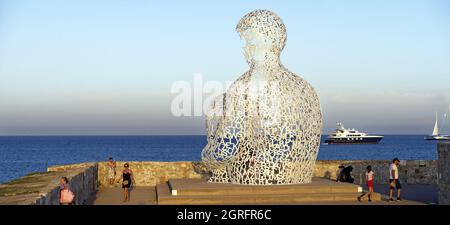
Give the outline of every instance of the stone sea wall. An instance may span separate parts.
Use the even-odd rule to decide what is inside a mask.
[[[206,172],[203,167],[201,163],[189,162],[129,162],[130,168],[133,172],[135,180],[137,186],[154,186],[161,183],[168,181],[168,179],[181,178],[200,178],[205,175]],[[106,186],[110,186],[108,182],[108,170],[106,162],[98,162],[98,173],[99,184],[101,187]],[[124,169],[123,166],[125,162],[116,162],[117,167],[116,170],[116,180],[122,176],[121,171]],[[114,186],[118,186],[120,185],[114,182]]]
[[[450,142],[446,143],[439,143],[438,146],[438,174],[439,180],[438,178],[439,189],[438,200],[440,205],[450,205]]]
[[[367,160],[345,161],[323,160],[318,160],[316,163],[314,175],[316,177],[321,177],[325,178],[336,179],[338,167],[340,165],[349,166],[353,167],[352,175],[354,176],[356,184],[365,184],[365,177],[366,167],[370,164],[374,172],[374,184],[387,184],[389,180],[389,166],[392,161],[390,160]],[[401,163],[399,167],[399,178],[403,183],[410,184],[437,184],[437,160],[401,160]]]
[[[73,164],[61,165],[57,165],[48,167],[47,170],[49,172],[67,171],[73,170],[74,169],[87,168],[92,166],[96,166],[97,163],[95,162],[86,162],[84,163]]]
[[[130,166],[134,174],[137,186],[153,186],[157,184],[165,182],[169,179],[180,178],[199,178],[207,176],[207,169],[199,162],[129,162]],[[331,179],[336,179],[336,174],[339,165],[352,166],[354,169],[352,173],[355,179],[355,184],[365,184],[365,173],[367,165],[371,165],[375,173],[374,184],[387,184],[389,179],[389,168],[390,160],[384,161],[375,160],[373,161],[362,160],[358,161],[345,161],[323,160],[318,160],[315,167],[314,176]],[[437,178],[437,161],[433,160],[402,160],[400,167],[400,178],[402,182],[409,184],[436,184]],[[99,182],[100,186],[109,186],[107,178],[107,169],[106,162],[101,162],[98,164],[99,172]],[[121,171],[125,162],[117,162],[117,178],[121,177]],[[113,185],[118,186],[118,184]]]

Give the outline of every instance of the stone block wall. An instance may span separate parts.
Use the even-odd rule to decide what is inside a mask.
[[[86,168],[97,165],[96,164],[96,162],[86,162],[84,163],[71,164],[63,165],[57,165],[49,167],[47,169],[48,172],[67,171],[74,169]]]
[[[196,178],[207,177],[207,171],[203,164],[199,162],[129,162],[130,168],[134,173],[136,182],[138,186],[153,186],[165,182],[169,179],[178,178]],[[366,160],[346,161],[322,160],[318,160],[315,167],[314,176],[332,179],[336,179],[338,166],[342,164],[346,166],[351,165],[354,169],[352,173],[355,179],[355,184],[365,184],[365,173],[367,165],[371,165],[376,175],[374,182],[376,184],[387,184],[389,179],[389,168],[390,160],[374,160],[372,161]],[[436,184],[437,180],[437,161],[433,160],[402,160],[400,167],[400,177],[401,181],[407,184]],[[99,180],[100,186],[108,186],[107,175],[107,169],[106,162],[98,162]],[[124,162],[117,162],[117,174],[116,179],[120,177]],[[116,187],[120,184],[114,184]]]
[[[438,143],[438,183],[439,189],[438,200],[440,205],[450,205],[450,142],[446,142],[448,143]]]
[[[128,162],[130,166],[129,168],[133,171],[134,176],[137,186],[154,186],[161,183],[168,181],[168,179],[181,178],[200,178],[205,176],[206,170],[203,168],[201,163],[191,162]],[[108,181],[107,174],[108,170],[106,162],[98,162],[98,168],[99,186],[109,186]],[[116,175],[116,180],[122,176],[121,172],[124,168],[123,166],[125,162],[117,162]],[[115,183],[114,186],[119,186],[119,184]]]
[[[365,174],[367,165],[371,165],[375,174],[374,179],[374,184],[387,184],[389,180],[389,166],[391,162],[390,160],[363,160],[345,161],[323,160],[318,160],[316,163],[314,175],[316,177],[320,177],[332,179],[336,179],[338,168],[338,166],[342,164],[345,166],[352,166],[353,170],[352,174],[355,179],[355,184],[365,184]],[[436,184],[437,178],[437,161],[433,160],[401,160],[399,175],[401,181],[407,184]]]

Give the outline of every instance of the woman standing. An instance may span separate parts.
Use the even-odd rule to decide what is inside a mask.
[[[112,186],[114,184],[114,180],[116,175],[116,163],[111,156],[110,158],[109,156],[109,159],[107,163],[108,173],[108,178],[110,186]]]
[[[124,164],[124,169],[122,172],[122,181],[123,195],[124,199],[123,202],[126,202],[130,200],[130,187],[135,187],[135,184],[133,174],[131,170],[130,168],[129,170],[129,164],[127,163]],[[118,183],[120,181],[119,179]]]

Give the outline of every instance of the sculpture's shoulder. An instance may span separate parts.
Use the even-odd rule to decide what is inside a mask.
[[[235,93],[245,91],[247,88],[251,79],[251,75],[250,71],[247,71],[239,77],[228,87],[227,92],[228,93]]]
[[[238,77],[238,79],[237,79],[233,82],[231,86],[237,86],[247,84],[251,79],[251,73],[250,71],[246,71],[245,73]]]
[[[318,97],[317,93],[310,83],[303,79],[303,78],[284,67],[283,66],[280,72],[281,72],[281,79],[278,80],[279,84],[277,84],[281,87],[284,87],[286,93],[290,93],[294,95],[307,96],[312,97],[310,98],[318,99]]]
[[[286,103],[284,107],[289,107],[285,110],[291,112],[291,115],[295,115],[300,114],[302,118],[304,117],[313,118],[314,123],[321,124],[322,118],[322,111],[319,97],[317,93],[310,83],[305,80],[301,77],[292,72],[284,68],[281,70],[281,74],[277,80],[278,84],[275,86],[278,86],[282,101]]]

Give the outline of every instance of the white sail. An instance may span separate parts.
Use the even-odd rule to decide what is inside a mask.
[[[436,120],[433,131],[432,135],[434,136],[438,136],[439,134],[438,120],[438,116],[436,112]]]

